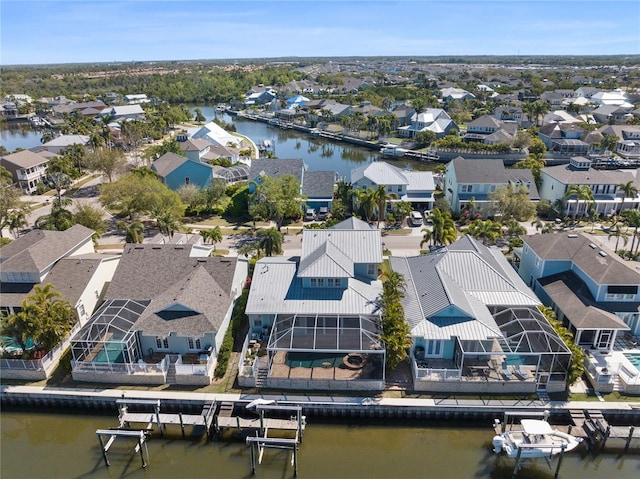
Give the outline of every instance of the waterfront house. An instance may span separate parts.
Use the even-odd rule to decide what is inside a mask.
[[[193,245],[128,244],[105,294],[103,303],[84,326],[71,339],[72,361],[72,373],[75,380],[106,383],[129,384],[179,384],[202,385],[210,384],[223,338],[228,328],[233,307],[247,276],[247,263],[243,258],[203,257]]]
[[[306,198],[306,208],[314,208],[317,212],[321,208],[327,208],[329,212],[333,201],[336,178],[336,173],[329,171],[306,171],[304,174],[304,183],[302,189],[302,193]]]
[[[411,124],[398,128],[398,136],[406,138],[415,138],[416,134],[423,131],[431,131],[437,135],[435,136],[439,139],[449,134],[453,131],[459,131],[458,127],[448,114],[442,109],[433,108],[429,108],[419,113],[415,113],[411,118]]]
[[[378,391],[384,389],[385,348],[379,338],[380,332],[378,298],[382,290],[381,282],[377,278],[379,265],[382,261],[381,231],[360,222],[352,229],[354,220],[323,230],[303,230],[301,257],[265,257],[256,263],[245,313],[249,319],[249,331],[239,366],[239,383],[243,386],[306,390],[367,390]]]
[[[475,99],[475,95],[463,89],[455,87],[447,87],[440,90],[442,100],[446,103],[453,101],[459,101]]]
[[[305,170],[305,166],[302,159],[277,159],[252,159],[248,177],[250,182],[249,187],[251,192],[254,192],[256,187],[254,183],[260,183],[262,177],[279,178],[284,175],[291,175],[300,183],[300,194],[303,189]]]
[[[631,264],[621,259],[617,254],[581,233],[559,233],[543,235],[527,235],[522,237],[524,244],[522,250],[516,253],[519,276],[533,288],[544,304],[553,308],[558,318],[574,335],[576,343],[584,349],[588,356],[587,363],[590,380],[598,390],[609,392],[616,389],[637,394],[640,390],[640,372],[616,349],[617,339],[621,336],[637,337],[640,333],[640,272]]]
[[[190,128],[187,133],[187,137],[191,139],[202,139],[214,144],[224,147],[230,147],[234,148],[242,143],[242,138],[233,135],[225,130],[214,122],[210,122],[200,127]],[[237,161],[236,157],[233,161]]]
[[[95,254],[92,239],[93,231],[80,225],[76,225],[64,231],[32,230],[0,249],[0,314],[7,315],[18,313],[22,308],[22,301],[35,291],[35,286],[50,284],[71,306],[75,312],[78,321],[71,334],[75,332],[86,322],[100,300],[105,284],[111,280],[119,260],[118,256]],[[40,358],[30,360],[16,359],[3,359],[0,363],[0,369],[4,378],[39,380],[44,379],[52,373],[69,342],[68,337],[57,347],[42,354]]]
[[[520,186],[526,187],[529,193],[529,198],[533,201],[538,201],[539,197],[535,182],[529,169],[506,169],[501,159],[474,159],[468,160],[458,157],[448,163],[445,172],[445,197],[449,202],[454,212],[459,212],[473,200],[477,209],[489,208],[489,194],[500,187],[511,185],[515,187]]]
[[[256,106],[265,105],[271,103],[277,96],[277,91],[271,86],[265,86],[261,84],[251,88],[247,93],[245,97],[244,105],[248,107],[252,106]]]
[[[126,120],[139,120],[141,121],[145,119],[145,112],[139,104],[131,104],[133,105],[112,106],[108,107],[101,111],[100,116],[104,118],[109,118],[111,122],[120,122]]]
[[[622,170],[596,170],[591,167],[592,163],[588,158],[580,157],[572,157],[569,164],[546,167],[541,170],[541,177],[540,198],[550,201],[552,205],[561,199],[565,205],[565,215],[584,215],[588,213],[589,209],[602,215],[610,215],[614,213],[618,213],[623,209],[638,208],[640,204],[640,195],[633,198],[624,198],[624,192],[619,188],[619,184],[625,184],[630,181],[636,182],[634,175],[630,172]],[[572,186],[588,186],[591,190],[595,201],[589,205],[585,199],[579,199],[574,195],[565,199],[566,192]]]
[[[151,164],[151,169],[156,172],[161,181],[167,185],[167,187],[173,190],[178,190],[181,186],[192,184],[200,188],[206,188],[218,175],[215,174],[213,166],[209,164],[190,160],[186,157],[170,152],[163,155]]]
[[[512,106],[498,106],[494,111],[493,116],[498,119],[505,122],[516,122],[519,126],[523,126],[523,122],[527,122],[528,120],[527,116],[520,107]]]
[[[17,152],[5,155],[0,157],[0,165],[7,169],[12,175],[13,182],[17,184],[21,191],[25,194],[34,194],[37,190],[38,184],[45,182],[47,175],[47,166],[52,157],[48,154],[42,153],[38,153],[28,150],[22,150]]]
[[[545,145],[547,149],[555,154],[562,155],[586,155],[590,149],[590,145],[581,139],[587,136],[588,132],[576,124],[555,122],[544,125],[538,128],[538,136]]]
[[[146,96],[148,95],[145,94],[128,94],[123,97],[123,99],[128,105],[136,104],[148,103],[152,101]]]
[[[414,390],[434,392],[501,393],[530,393],[538,390],[563,391],[572,354],[537,308],[542,303],[518,276],[499,249],[485,247],[469,236],[463,236],[454,243],[434,253],[412,257],[390,257],[391,269],[403,276],[406,284],[405,294],[402,300],[406,320],[409,324],[413,343],[410,356]]]
[[[631,112],[631,108],[625,108],[615,105],[602,105],[591,112],[594,119],[601,124],[619,124],[627,122],[634,117]]]
[[[64,101],[56,100],[51,109],[51,116],[60,119],[65,115],[76,113],[82,116],[94,118],[101,113],[107,106],[104,102],[99,100],[84,102]]]
[[[640,160],[640,125],[604,125],[597,131],[604,135],[615,135],[618,139],[614,152],[625,159],[636,160]]]
[[[66,149],[74,146],[75,144],[85,148],[89,145],[89,136],[83,135],[61,135],[43,144],[40,148],[51,153],[57,154]]]
[[[387,193],[396,195],[397,199],[391,200],[410,202],[414,209],[421,211],[431,210],[433,206],[435,186],[433,173],[428,171],[412,171],[404,170],[382,161],[378,161],[355,168],[351,172],[351,181],[353,189],[366,188],[376,189],[380,186],[384,186]]]
[[[513,142],[518,129],[518,124],[514,122],[504,122],[492,116],[484,115],[473,120],[467,124],[467,132],[463,138],[465,142],[477,142],[489,145],[500,144],[504,144],[511,145]]]

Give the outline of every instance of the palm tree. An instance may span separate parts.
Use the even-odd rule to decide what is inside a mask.
[[[432,241],[434,237],[433,232],[433,230],[429,228],[422,228],[421,232],[423,233],[423,238],[420,244],[421,249],[426,244],[431,244]]]
[[[475,220],[469,227],[467,231],[468,234],[477,239],[482,240],[483,245],[487,245],[487,241],[494,243],[498,238],[502,236],[502,228],[500,223],[490,220]]]
[[[180,229],[181,225],[180,221],[170,212],[162,210],[155,216],[156,223],[160,231],[163,235],[165,234],[170,237],[173,237],[174,232]]]
[[[434,245],[444,245],[453,243],[457,238],[457,231],[453,220],[449,211],[445,211],[443,212],[437,208],[432,211],[431,216],[433,227],[433,239]]]
[[[634,256],[638,254],[638,249],[640,249],[640,239],[638,236],[640,225],[640,210],[632,209],[628,209],[623,211],[620,216],[623,217],[628,226],[634,228],[632,238],[632,242],[630,250],[631,254]],[[636,238],[638,238],[638,242],[636,245]]]
[[[71,181],[68,175],[64,173],[60,172],[53,172],[48,175],[47,181],[48,185],[56,190],[59,203],[62,204],[62,197],[61,190],[66,189],[71,185]]]
[[[136,221],[129,223],[122,221],[117,221],[116,228],[120,231],[125,231],[125,242],[130,243],[138,244],[143,242],[144,236],[144,225],[142,222]]]
[[[214,227],[216,228],[210,229],[201,230],[200,235],[202,236],[205,243],[210,242],[214,244],[214,250],[216,249],[215,244],[221,242],[223,238],[221,230],[219,226]]]
[[[503,223],[507,230],[506,233],[508,238],[514,238],[524,234],[526,234],[526,229],[519,222],[514,219],[509,219]]]
[[[274,227],[267,229],[262,229],[257,232],[257,236],[259,237],[259,245],[260,249],[264,250],[266,256],[271,256],[275,253],[278,254],[282,252],[283,234]]]
[[[71,199],[61,197],[59,198],[55,198],[52,203],[51,213],[40,217],[35,220],[35,225],[36,229],[63,231],[69,228],[75,224],[72,212],[63,207],[71,204]]]
[[[11,211],[8,215],[4,226],[8,227],[14,238],[18,238],[20,234],[20,229],[24,228],[29,224],[26,217],[26,211],[22,209]]]
[[[540,120],[546,113],[550,111],[550,104],[546,102],[541,101],[537,101],[533,103],[532,110],[533,115],[535,116],[536,126],[540,126]]]
[[[573,214],[574,222],[577,215],[579,208],[580,201],[585,201],[585,213],[588,212],[595,201],[591,188],[587,185],[581,185],[573,184],[568,186],[565,193],[564,198],[566,200],[573,196],[577,197],[576,198],[576,205]],[[569,213],[569,207],[566,213]]]
[[[629,235],[622,223],[617,222],[610,228],[608,238],[616,237],[616,243],[614,252],[617,253],[618,251],[618,246],[621,237],[623,240],[623,246],[627,244]]]
[[[620,211],[624,210],[625,199],[629,198],[630,199],[635,199],[638,195],[638,190],[635,186],[634,181],[630,180],[629,182],[623,183],[617,185],[617,188],[623,192],[624,194],[623,200],[620,209]]]
[[[373,197],[374,190],[370,188],[360,188],[355,190],[355,197],[358,205],[360,209],[361,209],[366,221],[369,223],[375,207],[375,201]]]
[[[380,222],[384,220],[384,215],[387,201],[398,198],[398,195],[390,192],[388,193],[384,185],[379,185],[371,194],[372,200],[376,206],[376,209],[378,213],[378,226],[379,228]]]

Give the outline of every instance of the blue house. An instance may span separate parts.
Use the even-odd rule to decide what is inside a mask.
[[[214,172],[214,167],[208,164],[189,160],[186,157],[169,152],[160,157],[152,163],[151,169],[155,171],[162,182],[166,184],[170,189],[175,190],[186,184],[193,184],[201,188],[207,187],[211,182],[214,177],[219,177]]]

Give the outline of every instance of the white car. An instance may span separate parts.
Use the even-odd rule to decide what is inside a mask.
[[[408,222],[413,226],[419,226],[423,224],[423,218],[422,214],[418,211],[412,211],[409,217]]]

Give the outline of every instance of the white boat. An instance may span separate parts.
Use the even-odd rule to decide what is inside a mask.
[[[405,155],[409,150],[400,147],[396,145],[389,144],[382,147],[380,152],[383,156],[396,157],[401,157]]]
[[[493,451],[498,454],[504,451],[510,459],[518,457],[518,450],[521,449],[520,457],[523,459],[529,459],[553,456],[562,452],[568,452],[576,448],[582,439],[552,428],[550,424],[544,420],[523,419],[521,422],[522,429],[506,431],[494,437],[492,441],[494,447]]]

